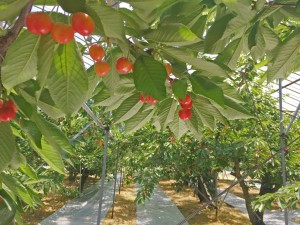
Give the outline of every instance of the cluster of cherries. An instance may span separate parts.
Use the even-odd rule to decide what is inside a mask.
[[[52,38],[59,44],[65,44],[73,40],[75,31],[76,32],[84,36],[91,35],[95,28],[94,20],[88,15],[82,12],[77,12],[72,15],[72,24],[70,25],[59,22],[53,23],[52,19],[47,13],[41,12],[30,12],[26,18],[26,26],[30,32],[36,35],[45,35],[51,33]]]
[[[53,39],[60,44],[66,44],[74,39],[74,33],[76,32],[84,36],[88,36],[92,34],[95,28],[94,20],[88,15],[82,12],[77,12],[72,15],[72,24],[70,25],[59,22],[54,23],[49,15],[43,12],[33,12],[28,14],[26,21],[27,28],[32,33],[36,35],[44,35],[50,33]],[[105,54],[103,47],[99,44],[93,44],[89,49],[89,54],[95,62],[94,68],[96,73],[100,76],[106,76],[110,70],[110,65],[105,61],[103,61]],[[179,99],[181,108],[178,113],[181,120],[187,120],[191,118],[192,101],[188,93],[184,99]],[[134,70],[134,64],[126,57],[120,57],[116,62],[116,69],[121,74],[126,74]],[[16,112],[12,107],[5,106],[13,103],[1,103],[3,106],[0,110],[0,121],[7,121],[13,118]],[[144,103],[155,104],[159,101],[148,95],[140,94],[139,98]],[[172,72],[172,68],[170,64],[166,63],[164,65],[166,69],[171,86],[173,80],[169,77]]]
[[[94,65],[95,73],[100,76],[105,76],[109,73],[110,69],[110,65],[105,61],[103,61],[103,57],[105,56],[105,52],[103,48],[100,44],[93,44],[89,49],[89,54],[94,61],[96,62]],[[117,71],[121,74],[126,74],[132,71],[134,66],[133,64],[128,58],[124,57],[120,57],[116,62],[116,67]]]
[[[7,122],[13,119],[14,119],[15,116],[18,109],[18,108],[12,100],[6,101],[4,101],[0,99],[0,122]]]
[[[180,119],[183,120],[188,120],[191,118],[192,114],[191,110],[192,106],[192,100],[189,94],[186,94],[185,99],[179,99],[179,101],[181,108],[178,113]],[[152,97],[151,96],[140,93],[139,98],[141,102],[146,103],[152,104],[156,104],[158,101]],[[170,82],[171,87],[172,85],[172,83],[173,79],[169,77],[172,72],[172,66],[168,63],[164,63],[165,68],[168,75],[168,78]]]

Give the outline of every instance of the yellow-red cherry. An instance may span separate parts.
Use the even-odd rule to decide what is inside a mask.
[[[29,31],[34,34],[39,35],[41,35],[48,34],[51,30],[53,26],[53,24],[52,20],[49,15],[43,12],[32,12],[34,13],[29,13],[26,18],[26,25]]]
[[[88,14],[81,12],[77,12],[73,14],[72,19],[72,26],[75,31],[76,32],[84,36],[87,36],[92,34],[95,28],[95,25],[93,20]]]
[[[189,120],[191,118],[192,114],[191,110],[189,109],[182,108],[184,109],[180,109],[178,113],[180,119],[183,120]]]
[[[73,40],[74,36],[74,31],[72,27],[66,24],[59,22],[58,22],[54,24],[52,29],[51,31],[51,35],[54,40],[58,43],[61,44],[65,44]]]
[[[164,63],[164,65],[166,69],[168,76],[172,73],[172,66],[168,63]]]
[[[116,63],[116,69],[117,69],[119,73],[124,74],[126,74],[133,70],[134,65],[133,64],[129,59],[125,57],[122,57],[118,59]]]
[[[105,54],[104,50],[102,46],[98,44],[93,44],[89,49],[89,54],[94,61],[98,61],[102,60]]]
[[[100,76],[105,76],[109,73],[110,69],[110,65],[107,62],[103,61],[99,61],[95,63],[94,68],[95,69],[95,73]]]

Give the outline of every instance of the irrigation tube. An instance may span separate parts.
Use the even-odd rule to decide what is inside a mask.
[[[283,110],[282,91],[282,79],[279,79],[279,100],[280,118],[280,139],[281,157],[282,176],[283,187],[284,186],[286,186],[286,177],[285,152],[284,150],[285,146],[285,134],[283,124]],[[284,209],[284,213],[285,225],[288,225],[288,210],[286,209]]]
[[[107,152],[108,144],[109,128],[107,127],[105,127],[105,138],[104,149],[104,153],[102,169],[101,181],[100,194],[99,203],[98,212],[97,221],[97,225],[100,225],[101,217],[102,205],[103,201],[104,185],[105,178],[106,164]]]

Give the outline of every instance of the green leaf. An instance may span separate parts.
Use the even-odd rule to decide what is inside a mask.
[[[0,225],[7,225],[11,224],[11,223],[13,220],[15,216],[16,210],[14,207],[12,210],[9,210],[7,207],[3,207],[6,205],[4,204],[3,203],[1,207],[0,205],[0,216],[1,220],[0,221]]]
[[[108,74],[102,78],[103,81],[106,87],[112,95],[113,94],[114,94],[120,82],[120,75],[116,68],[115,64],[118,58],[122,56],[122,52],[121,51],[119,47],[111,49],[107,57],[107,62],[108,62],[110,66],[110,70]]]
[[[122,16],[124,21],[126,21],[126,27],[129,27],[135,30],[147,30],[149,27],[149,25],[142,20],[135,12],[135,11],[130,10],[125,8],[120,8],[119,11],[120,12]]]
[[[165,25],[159,26],[156,30],[152,30],[144,36],[148,39],[165,44],[165,45],[174,46],[183,46],[192,44],[200,41],[200,39],[188,28],[185,25],[181,24],[167,24],[169,25]]]
[[[190,119],[184,121],[187,127],[194,135],[194,136],[197,140],[201,141],[202,133],[203,128],[204,130],[204,126],[200,118],[195,110],[194,106],[191,110],[192,111],[192,115]]]
[[[225,106],[224,108],[217,104],[211,101],[212,105],[218,109],[223,116],[229,120],[254,118],[253,117],[253,116],[249,114],[249,112],[243,107],[242,106],[231,99],[225,96],[224,99]]]
[[[33,206],[33,201],[25,186],[24,186],[12,176],[4,173],[0,173],[0,178],[7,188],[12,191],[13,194],[17,196],[23,201],[28,204],[28,205]]]
[[[2,82],[6,89],[11,90],[15,86],[24,82],[36,76],[37,74],[37,51],[39,40],[39,36],[30,34],[28,31],[23,31],[17,40],[12,44],[8,50],[1,69],[2,77]]]
[[[177,80],[177,79],[173,81],[172,88],[174,94],[177,98],[184,99],[187,91],[188,85],[186,79]]]
[[[95,66],[92,66],[88,69],[87,70],[88,82],[88,86],[87,99],[90,99],[92,97],[95,90],[101,79],[101,77],[95,74],[94,67]]]
[[[142,92],[153,97],[154,99],[159,100],[163,100],[166,96],[166,91],[165,82],[167,75],[166,69],[165,69],[164,65],[158,62],[151,57],[142,55],[135,61],[134,68],[134,82],[137,90]]]
[[[113,115],[114,117],[115,123],[119,123],[129,119],[132,117],[142,108],[143,104],[139,99],[139,94],[137,93],[128,98],[124,101],[122,103],[114,113]]]
[[[270,82],[276,79],[283,78],[285,78],[293,71],[294,67],[294,63],[298,56],[299,56],[300,42],[300,29],[296,29],[282,44],[277,47],[275,56],[273,58],[268,66],[267,77],[268,82]]]
[[[28,164],[24,165],[26,164],[21,164],[19,169],[25,174],[29,177],[35,180],[38,180],[38,177],[36,171]]]
[[[157,118],[163,130],[165,130],[170,122],[172,122],[174,118],[176,110],[178,106],[178,102],[172,98],[168,98],[159,103],[159,105],[157,111]]]
[[[121,40],[125,38],[125,35],[123,22],[122,17],[118,11],[108,6],[97,3],[88,3],[86,9],[87,7],[88,14],[94,19],[96,27],[101,33],[103,35],[110,38],[116,38]]]
[[[153,110],[146,110],[150,108],[151,109],[152,105],[146,104],[143,105],[143,106],[136,115],[135,115],[128,120],[125,121],[125,132],[127,133],[131,133],[143,127],[146,123],[150,121],[153,116],[155,112],[155,109]]]
[[[42,138],[41,145],[42,143],[42,148],[39,148],[39,147],[35,145],[33,141],[31,141],[31,144],[33,148],[44,161],[54,170],[62,174],[64,174],[64,166],[62,158],[60,152],[58,151],[54,148],[47,142],[43,139]]]
[[[192,55],[185,51],[180,49],[167,47],[162,49],[165,53],[172,57],[173,57],[178,60],[186,63],[191,65],[196,69],[203,72],[202,73],[206,76],[219,77],[228,77],[227,73],[218,65],[212,62],[208,61],[204,59],[198,58],[193,57]]]
[[[244,38],[240,38],[231,42],[225,47],[224,51],[221,52],[216,59],[216,61],[228,66],[230,69],[234,69],[236,67],[237,61],[240,56],[241,52],[243,48],[244,40]]]
[[[26,131],[26,133],[30,135],[32,140],[34,141],[35,145],[39,147],[39,148],[43,147],[41,145],[41,141],[42,135],[40,131],[34,122],[33,122],[29,120],[20,120],[20,124],[22,128],[22,129]]]
[[[169,127],[170,129],[178,140],[179,139],[188,131],[188,129],[184,121],[180,119],[178,115],[179,108],[179,106],[175,112],[174,117],[174,119],[169,123]]]
[[[27,4],[29,0],[11,0],[4,2],[0,3],[0,21],[11,21],[16,17],[18,16],[22,8]]]
[[[134,10],[140,18],[142,18],[145,22],[150,23],[151,23],[158,17],[159,13],[159,9],[165,0],[133,0],[135,1],[129,0],[124,0],[124,2],[128,2],[134,9]]]
[[[115,94],[118,95],[127,95],[133,93],[135,90],[133,75],[131,72],[130,74],[126,74],[126,76],[120,76],[120,80],[115,91]]]
[[[37,114],[34,114],[32,118],[38,128],[43,135],[46,141],[50,144],[56,149],[60,152],[64,151],[72,155],[75,155],[73,148],[71,144],[65,134],[55,125],[51,123],[46,120],[41,116]]]
[[[73,41],[69,43],[64,45],[60,45],[56,51],[54,56],[54,60],[49,77],[47,83],[51,96],[58,107],[65,113],[69,115],[77,111],[81,106],[86,99],[86,94],[88,90],[88,80],[86,72],[79,52],[76,45]]]
[[[48,89],[44,88],[41,93],[39,99],[37,103],[38,107],[49,116],[53,118],[59,118],[63,116],[64,116],[64,114],[55,104]]]
[[[193,100],[193,108],[196,110],[194,110],[197,114],[201,120],[203,124],[213,130],[215,127],[216,120],[217,121],[226,124],[227,122],[224,116],[220,113],[218,109],[214,107],[208,99],[204,97],[197,95],[191,95]]]
[[[55,42],[50,35],[42,35],[40,41],[39,46],[37,51],[38,61],[38,73],[37,80],[42,91],[49,75],[50,69],[53,61],[54,55],[55,46],[56,46]]]
[[[272,56],[271,52],[278,46],[281,42],[280,38],[278,36],[273,30],[266,26],[262,26],[261,29],[261,31],[265,41],[267,54],[270,56],[271,56],[270,58],[272,58]]]
[[[211,80],[203,76],[197,72],[195,72],[190,76],[190,80],[192,84],[193,91],[198,94],[202,95],[214,101],[219,104],[219,105],[224,106],[224,96],[222,88],[220,87]]]
[[[1,154],[0,161],[0,172],[4,170],[9,164],[13,157],[16,151],[16,145],[12,131],[9,122],[0,122],[0,156]]]
[[[205,51],[207,53],[218,53],[213,50],[215,44],[222,38],[225,31],[228,23],[234,16],[233,14],[228,14],[220,18],[212,24],[213,25],[209,28],[205,37],[205,43],[204,41]]]

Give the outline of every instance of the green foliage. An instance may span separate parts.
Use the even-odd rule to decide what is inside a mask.
[[[172,161],[180,170],[173,174],[181,184],[184,179],[192,179],[196,184],[200,177],[205,177],[206,182],[216,174],[207,172],[209,167],[217,171],[228,166],[227,159],[236,159],[239,155],[242,162],[242,170],[247,170],[251,165],[267,157],[267,152],[259,153],[255,149],[266,148],[274,154],[278,142],[275,107],[268,95],[262,92],[262,84],[250,83],[256,81],[256,67],[267,66],[267,82],[280,78],[287,78],[291,72],[299,70],[299,14],[299,5],[297,1],[282,1],[268,2],[264,1],[224,0],[215,1],[199,0],[194,1],[178,0],[149,0],[121,1],[129,4],[130,9],[112,7],[102,1],[79,1],[75,4],[66,1],[42,0],[35,1],[34,5],[62,6],[67,12],[82,11],[87,12],[93,19],[96,25],[96,30],[91,38],[76,36],[75,40],[65,45],[56,44],[49,34],[41,37],[30,34],[18,19],[21,11],[28,1],[6,0],[0,3],[0,42],[1,58],[0,99],[14,99],[19,109],[14,120],[6,123],[0,123],[0,160],[1,183],[15,184],[10,186],[16,198],[4,196],[6,192],[0,195],[5,197],[7,208],[12,203],[12,215],[21,200],[33,207],[36,199],[27,186],[17,179],[7,179],[7,174],[14,174],[15,170],[27,177],[29,182],[39,182],[36,170],[40,165],[47,166],[62,174],[66,172],[64,162],[73,159],[67,170],[77,170],[81,162],[90,173],[99,174],[99,160],[94,160],[96,155],[101,155],[93,136],[82,138],[72,146],[67,139],[83,127],[88,116],[80,111],[81,105],[87,101],[92,102],[95,110],[100,106],[99,116],[104,117],[105,124],[118,123],[124,128],[125,133],[139,132],[146,125],[161,131],[152,136],[159,135],[160,139],[148,144],[146,140],[132,142],[138,145],[142,143],[146,144],[151,157],[146,160],[148,174],[140,174],[136,180],[144,184],[146,179],[151,181],[149,186],[144,185],[139,193],[139,199],[144,199],[153,189],[153,184],[158,180],[161,168],[150,168],[154,165],[160,164],[169,172],[175,169],[169,165]],[[96,76],[88,54],[89,46],[97,42],[105,48],[105,60],[112,66],[109,74],[102,78]],[[192,116],[190,120],[183,121],[178,118],[179,105],[178,98],[183,98],[188,91],[193,99]],[[261,122],[267,131],[252,128],[257,126],[251,106],[251,98],[244,92],[247,86],[251,86],[251,90],[259,101],[257,110],[262,117]],[[122,56],[127,57],[134,63],[134,72],[121,76],[117,71],[115,65],[117,59]],[[278,167],[278,160],[274,160],[257,176],[261,177],[269,172],[278,184],[274,168]],[[154,105],[142,104],[139,100],[140,92],[153,97],[160,102]],[[70,23],[69,16],[54,12],[48,12],[53,20]],[[170,79],[175,81],[171,88],[164,65],[167,60],[172,66],[173,72]],[[177,139],[190,140],[185,144],[168,142],[169,135],[165,131],[170,131]],[[296,159],[289,155],[289,168],[294,168],[298,165]],[[290,179],[295,179],[299,174],[290,169]],[[183,156],[187,157],[188,165],[181,164]],[[187,156],[182,151],[185,147],[191,150]],[[235,71],[250,75],[245,78]],[[112,117],[108,117],[103,112],[111,112]],[[267,136],[269,140],[263,140],[260,136]],[[109,154],[114,153],[111,147]],[[9,44],[7,52],[5,44]],[[16,29],[21,24],[21,30]],[[225,129],[225,124],[231,128]],[[215,143],[218,138],[221,143]],[[205,160],[203,164],[196,163]],[[248,163],[243,160],[249,159]]]

